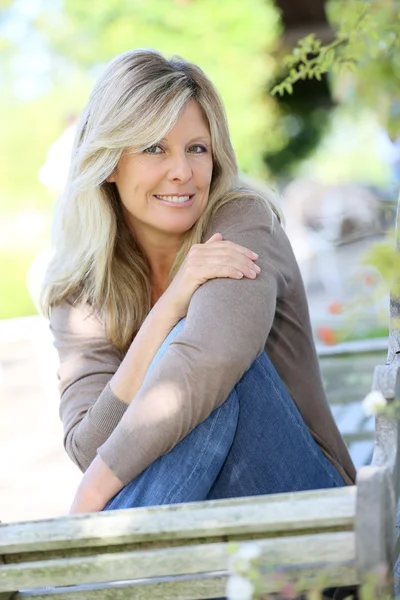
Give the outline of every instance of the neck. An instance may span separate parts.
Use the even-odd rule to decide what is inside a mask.
[[[153,305],[169,285],[169,275],[171,268],[182,242],[182,236],[178,235],[160,235],[161,232],[143,231],[133,233],[143,250],[146,256],[150,266],[150,283],[152,290]]]
[[[150,264],[150,276],[151,298],[151,305],[154,306],[154,305],[166,290],[170,282],[169,274],[177,252],[180,246],[172,245],[161,245],[157,246],[153,246],[144,249]]]
[[[161,283],[168,280],[169,274],[179,248],[179,246],[169,246],[162,245],[158,246],[152,246],[150,249],[142,246],[144,250],[150,265],[151,278]]]

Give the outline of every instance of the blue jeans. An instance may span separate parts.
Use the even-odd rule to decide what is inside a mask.
[[[267,494],[337,487],[345,485],[338,472],[324,455],[310,434],[301,416],[267,355],[263,352],[253,363],[231,392],[225,402],[169,452],[157,460],[121,490],[106,506],[104,510],[110,510],[135,507]],[[156,355],[149,370],[154,366],[167,349],[169,344],[184,326],[184,318],[170,333]]]

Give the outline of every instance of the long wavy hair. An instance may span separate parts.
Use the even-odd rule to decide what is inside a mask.
[[[270,199],[262,197],[258,192],[240,186],[235,154],[231,144],[224,107],[216,89],[199,67],[177,56],[167,59],[155,50],[137,49],[123,54],[112,60],[95,86],[79,121],[66,188],[56,206],[53,230],[55,252],[48,268],[41,294],[41,308],[48,317],[52,307],[66,299],[73,299],[89,303],[102,319],[108,339],[121,350],[126,350],[151,308],[150,269],[146,256],[127,226],[116,186],[106,180],[116,169],[123,151],[128,148],[134,152],[140,152],[164,138],[175,124],[183,107],[194,98],[202,109],[210,129],[213,157],[213,171],[208,203],[202,216],[184,236],[170,273],[171,279],[179,268],[191,246],[202,241],[203,234],[211,217],[223,204],[243,196],[262,199],[279,218],[279,213]]]

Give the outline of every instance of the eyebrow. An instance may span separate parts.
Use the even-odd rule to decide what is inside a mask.
[[[194,142],[199,142],[201,141],[211,143],[211,139],[210,136],[197,136],[188,141],[187,144],[190,144]],[[165,138],[163,138],[159,141],[161,142],[165,142],[168,140]]]

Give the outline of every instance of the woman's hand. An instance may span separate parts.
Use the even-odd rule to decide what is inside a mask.
[[[95,512],[103,510],[106,505],[123,487],[122,483],[103,461],[98,454],[84,474],[73,501],[69,514],[75,514]]]
[[[160,299],[163,305],[167,304],[171,308],[178,319],[185,318],[192,295],[202,284],[211,279],[220,278],[242,279],[243,277],[255,279],[261,270],[254,262],[259,256],[249,249],[229,241],[223,241],[221,233],[216,233],[206,242],[192,246],[182,265],[171,283]]]

